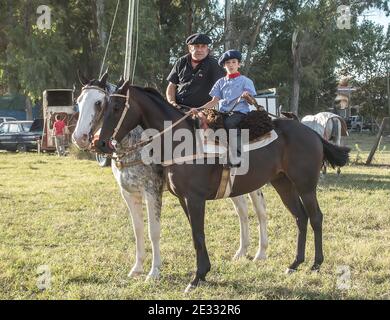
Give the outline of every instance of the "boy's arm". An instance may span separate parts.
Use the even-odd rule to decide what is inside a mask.
[[[211,98],[213,99],[211,100],[202,106],[198,109],[198,108],[191,108],[189,112],[195,115],[200,111],[199,109],[210,109],[212,108],[219,102],[220,98],[215,96],[215,97]]]
[[[201,108],[207,109],[212,108],[219,102],[220,98],[216,96],[214,96],[211,100],[202,106]]]

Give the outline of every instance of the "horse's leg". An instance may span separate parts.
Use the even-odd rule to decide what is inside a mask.
[[[315,256],[314,263],[311,269],[313,271],[318,271],[324,259],[323,253],[322,242],[322,227],[323,215],[319,207],[317,199],[315,190],[311,192],[300,193],[301,200],[309,217],[311,226],[314,232]]]
[[[133,224],[133,228],[135,236],[136,244],[136,260],[135,264],[128,275],[130,277],[137,276],[143,273],[143,262],[145,258],[144,230],[143,216],[142,207],[142,196],[140,192],[133,192],[131,193],[123,189],[121,190],[123,198],[124,198],[129,209]]]
[[[152,247],[152,251],[153,257],[151,269],[147,277],[147,280],[159,279],[161,263],[160,248],[159,243],[160,239],[161,227],[160,221],[162,201],[162,193],[153,193],[145,192],[145,197],[148,216],[149,225],[149,236],[151,243]]]
[[[342,125],[340,120],[338,118],[336,122],[337,124],[337,133],[336,144],[337,146],[341,146],[341,127]],[[337,167],[337,174],[340,175],[341,171],[340,167]]]
[[[327,171],[327,165],[325,161],[324,162],[322,168],[322,175],[326,175]]]
[[[234,205],[236,212],[239,217],[240,225],[240,246],[238,250],[232,259],[238,259],[245,256],[250,243],[249,242],[249,232],[248,213],[248,209],[247,202],[244,195],[230,198]]]
[[[262,260],[266,259],[266,251],[268,246],[267,225],[267,218],[266,205],[264,197],[260,189],[250,193],[251,200],[256,212],[259,224],[259,247],[254,259],[255,260]]]
[[[193,241],[196,252],[197,268],[196,274],[194,278],[190,283],[185,290],[185,292],[189,292],[197,287],[201,281],[205,281],[206,275],[210,270],[211,266],[205,242],[204,224],[205,214],[205,199],[195,198],[185,198],[180,201],[186,214],[189,219],[191,225]]]
[[[308,216],[306,215],[305,210],[300,200],[299,195],[293,184],[286,176],[283,176],[271,182],[274,187],[280,196],[282,200],[285,205],[293,215],[295,217],[298,229],[297,243],[297,247],[296,256],[294,261],[287,270],[287,273],[292,273],[290,272],[296,271],[299,265],[304,262],[305,256],[305,252],[307,229]]]

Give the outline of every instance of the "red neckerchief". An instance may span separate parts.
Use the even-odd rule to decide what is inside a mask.
[[[237,72],[233,74],[228,74],[227,77],[229,79],[233,79],[239,77],[241,75],[240,72]]]

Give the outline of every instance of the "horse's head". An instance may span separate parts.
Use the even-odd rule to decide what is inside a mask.
[[[101,126],[103,115],[104,107],[107,101],[109,90],[107,83],[108,74],[106,73],[98,80],[88,80],[80,77],[80,82],[82,83],[83,87],[81,94],[77,99],[79,110],[79,118],[74,132],[72,136],[73,142],[81,149],[87,149],[90,145],[94,134]]]
[[[110,95],[110,98],[104,113],[104,119],[102,129],[99,138],[99,140],[96,144],[96,149],[104,153],[110,154],[115,150],[110,140],[114,140],[119,142],[132,130],[141,122],[141,114],[137,105],[133,98],[131,103],[129,102],[130,94],[130,85],[128,80],[121,87],[117,86],[118,89],[114,91],[114,93]]]

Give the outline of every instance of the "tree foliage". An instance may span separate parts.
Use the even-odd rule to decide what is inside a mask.
[[[301,114],[318,112],[332,107],[340,71],[355,77],[358,82],[364,74],[364,82],[359,82],[359,86],[366,92],[370,92],[370,109],[378,109],[383,102],[384,95],[377,99],[384,76],[384,61],[388,61],[389,37],[377,25],[364,22],[359,28],[356,23],[356,16],[368,8],[379,8],[389,13],[388,1],[372,0],[353,4],[352,30],[339,30],[336,25],[337,7],[343,2],[335,0],[248,0],[232,1],[231,29],[228,34],[225,29],[223,3],[217,0],[148,0],[140,2],[138,21],[137,62],[135,72],[135,84],[153,86],[163,92],[167,84],[165,79],[176,59],[187,52],[184,40],[190,34],[196,32],[206,32],[214,39],[214,54],[218,56],[223,50],[228,38],[231,46],[243,52],[243,72],[253,79],[258,90],[273,87],[277,87],[283,109],[293,109]],[[67,1],[55,0],[45,1],[52,11],[52,23],[49,30],[41,30],[36,26],[37,14],[36,9],[41,3],[37,0],[8,0],[0,2],[0,93],[20,92],[34,99],[39,98],[43,90],[50,88],[71,88],[77,81],[77,69],[90,78],[98,77],[116,6],[118,0],[71,0]],[[126,47],[127,1],[122,0],[113,32],[106,63],[109,68],[111,81],[115,81],[122,74]],[[291,48],[295,38],[295,51]]]

